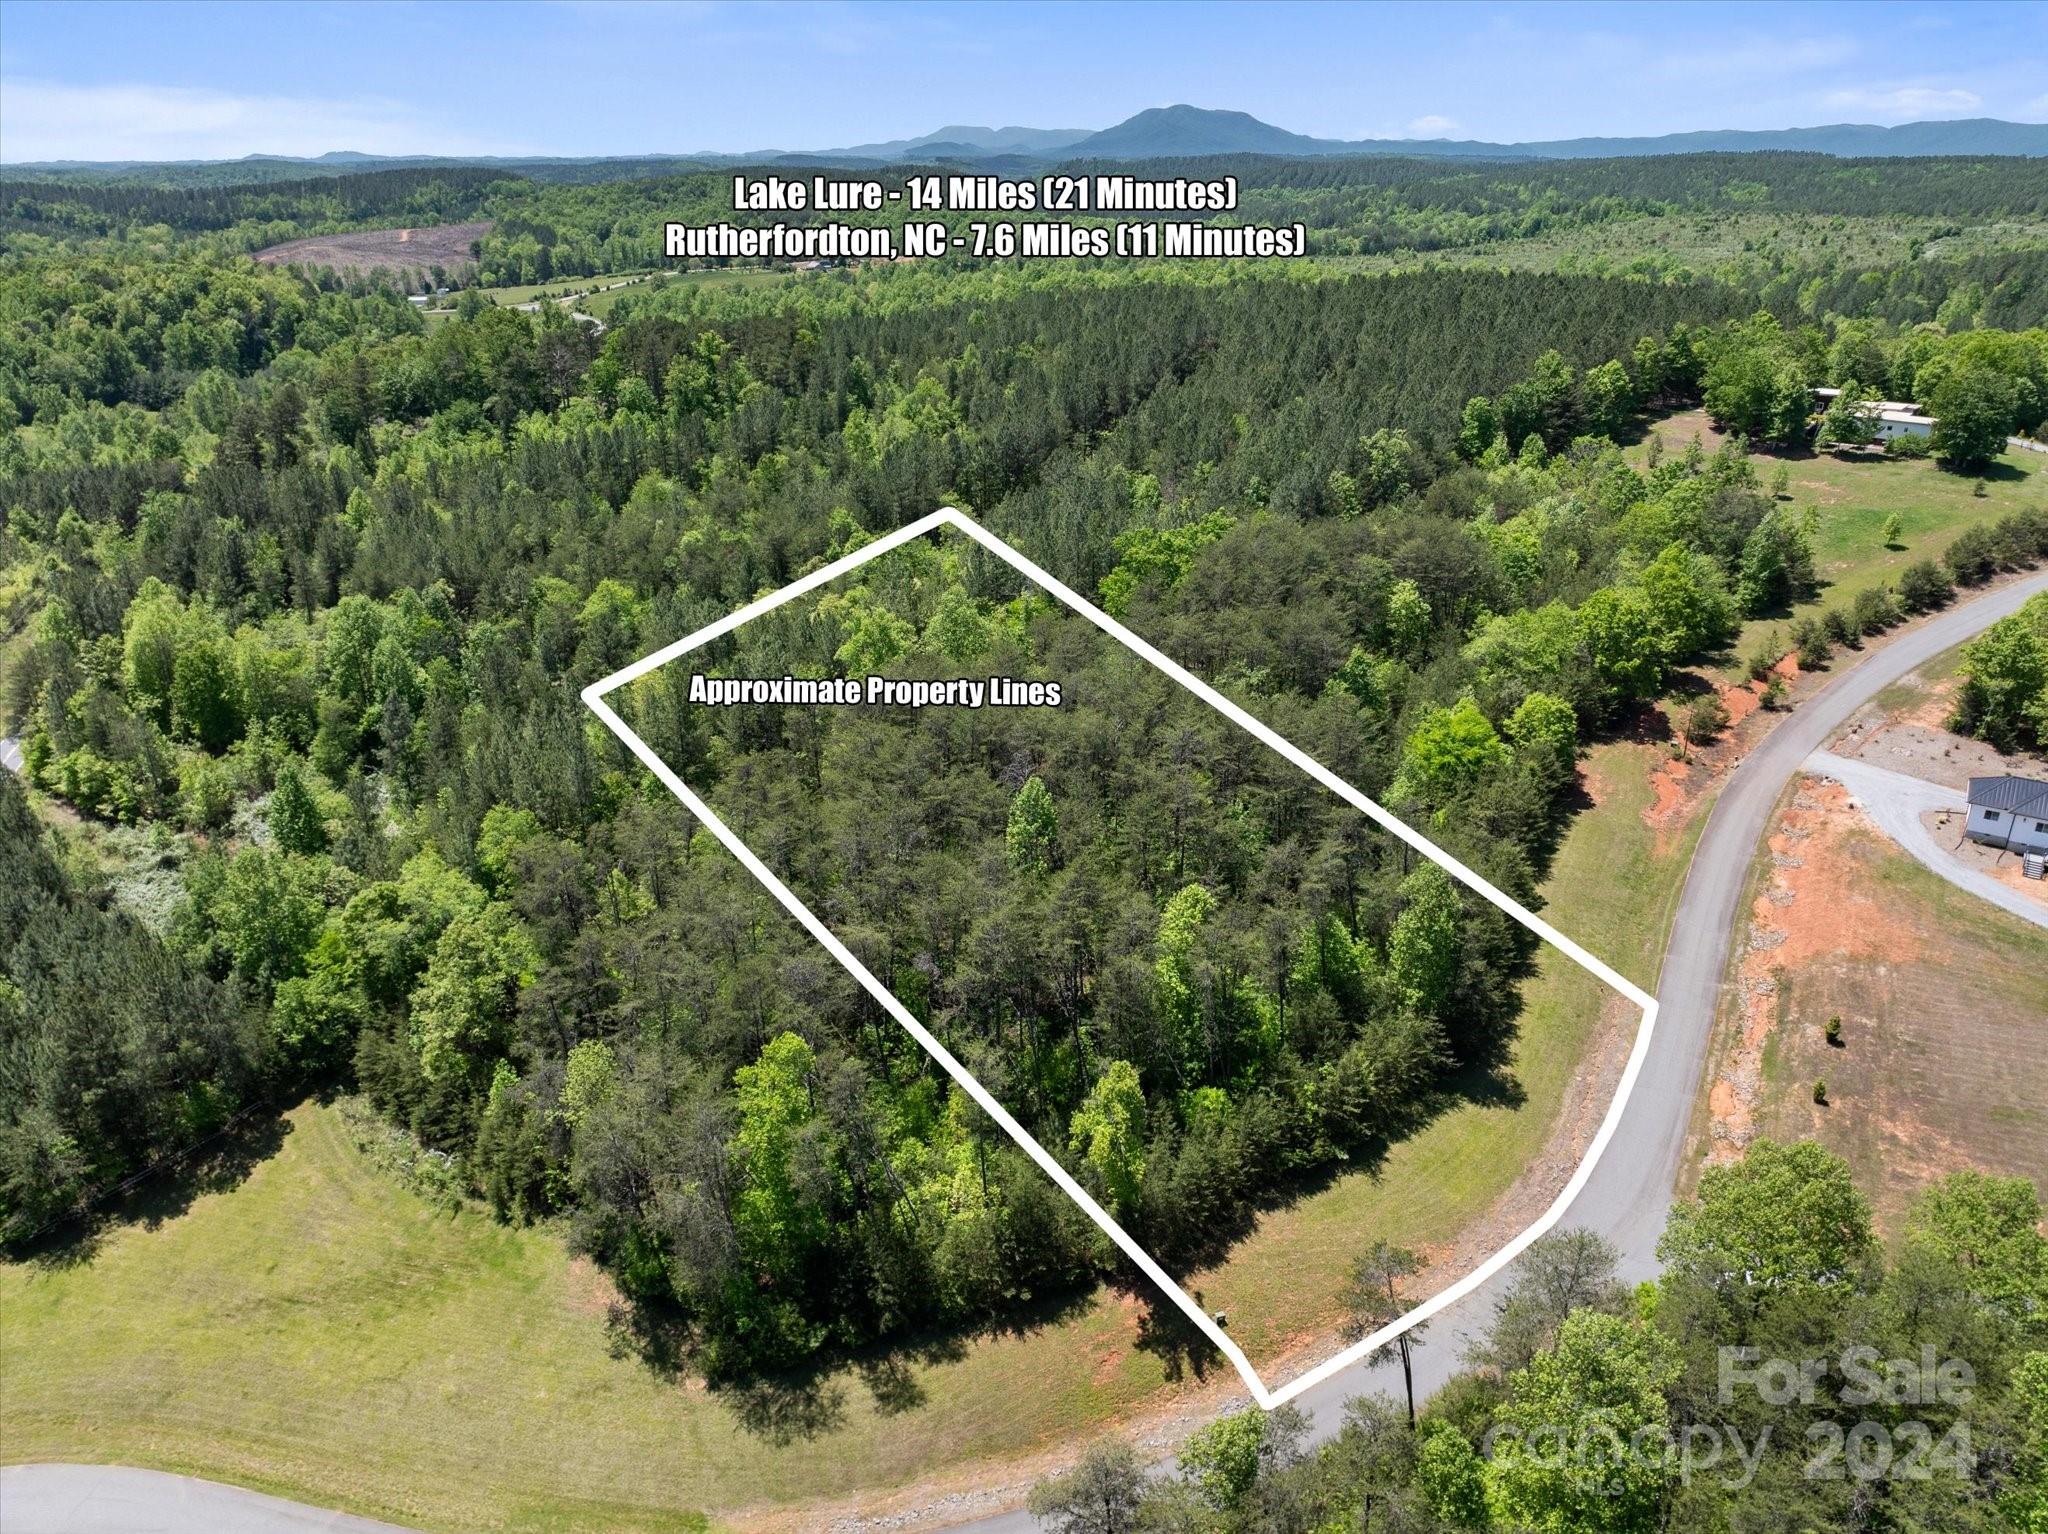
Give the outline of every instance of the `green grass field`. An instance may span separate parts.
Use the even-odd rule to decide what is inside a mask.
[[[472,1210],[451,1212],[414,1194],[362,1152],[342,1110],[309,1104],[290,1112],[282,1145],[231,1190],[203,1195],[174,1217],[119,1226],[73,1264],[0,1266],[0,1441],[6,1461],[79,1460],[128,1463],[214,1478],[432,1529],[677,1530],[701,1527],[700,1509],[721,1513],[899,1483],[984,1457],[1024,1453],[1159,1387],[1157,1360],[1121,1347],[1125,1308],[1105,1298],[1062,1326],[966,1344],[952,1360],[911,1367],[909,1394],[892,1393],[887,1408],[852,1374],[830,1386],[842,1402],[829,1431],[783,1444],[744,1423],[739,1405],[611,1352],[605,1314],[609,1286],[548,1230],[507,1228]]]
[[[697,1515],[753,1522],[776,1516],[763,1498],[798,1504],[956,1475],[1018,1479],[1022,1462],[1083,1430],[1169,1409],[1179,1393],[1212,1388],[1193,1377],[1171,1384],[1160,1356],[1136,1347],[1144,1307],[1109,1291],[1004,1335],[956,1340],[902,1361],[884,1390],[850,1370],[824,1385],[823,1431],[782,1444],[744,1419],[742,1403],[660,1375],[609,1348],[605,1282],[547,1229],[513,1229],[423,1200],[365,1154],[341,1109],[308,1104],[291,1112],[282,1145],[238,1184],[159,1221],[119,1224],[74,1264],[0,1266],[0,1458],[116,1461],[206,1476],[429,1528],[664,1530],[695,1527]],[[1463,1107],[1397,1148],[1374,1176],[1356,1175],[1269,1217],[1223,1269],[1197,1279],[1256,1353],[1332,1319],[1331,1297],[1360,1244],[1380,1230],[1415,1245],[1448,1240],[1498,1198],[1540,1146],[1602,1002],[1602,988],[1571,966],[1547,963],[1531,985],[1514,1067],[1528,1097],[1520,1109]],[[1642,818],[1651,748],[1612,744],[1587,763],[1602,805],[1574,822],[1545,895],[1557,924],[1642,981],[1652,981],[1690,838],[1657,853]]]
[[[1947,472],[1931,461],[1753,453],[1752,460],[1766,486],[1781,465],[1789,472],[1788,506],[1816,509],[1815,556],[1823,587],[1815,600],[1784,616],[1746,622],[1731,654],[1741,659],[1772,630],[1784,630],[1793,616],[1848,604],[1858,591],[1894,584],[1903,568],[1925,558],[1939,558],[1956,535],[1970,526],[1991,522],[2022,506],[2048,507],[2048,455],[2008,451],[1982,483],[1985,494],[1976,495],[1979,479]],[[1710,449],[1720,440],[1703,412],[1695,409],[1654,424],[1648,433],[1662,438],[1666,452],[1680,450],[1696,433]],[[1882,528],[1893,513],[1902,521],[1898,547],[1886,547]],[[1629,455],[1640,464],[1647,449],[1648,436]]]

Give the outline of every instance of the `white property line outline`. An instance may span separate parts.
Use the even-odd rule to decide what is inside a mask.
[[[954,507],[942,507],[584,688],[581,697],[602,721],[777,900],[950,1075],[1234,1365],[1258,1404],[1269,1411],[1330,1377],[1479,1288],[1557,1224],[1584,1186],[1613,1136],[1646,1058],[1658,1010],[1656,999],[1355,788]],[[952,527],[980,544],[1046,592],[1169,676],[1390,833],[1436,862],[1467,886],[1641,1009],[1637,1036],[1612,1101],[1582,1161],[1561,1193],[1535,1222],[1468,1274],[1383,1327],[1278,1388],[1269,1390],[1237,1344],[895,996],[603,700],[609,693],[862,565],[942,527]]]

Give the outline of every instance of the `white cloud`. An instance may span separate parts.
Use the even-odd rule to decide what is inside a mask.
[[[1965,89],[1909,85],[1894,87],[1860,87],[1830,91],[1822,99],[1828,107],[1868,113],[1882,120],[1906,121],[1966,113],[1982,108],[1982,98],[1975,92]]]
[[[1456,131],[1459,125],[1455,120],[1447,116],[1436,114],[1426,114],[1411,120],[1407,126],[1409,135],[1423,138],[1442,137]]]
[[[80,86],[10,76],[0,82],[0,158],[6,161],[230,159],[253,153],[310,156],[337,149],[376,154],[470,154],[523,151],[452,134],[419,119],[402,103],[375,98],[344,100],[237,94],[209,89],[139,85]]]

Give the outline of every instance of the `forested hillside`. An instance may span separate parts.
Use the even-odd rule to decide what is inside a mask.
[[[19,1061],[0,1074],[4,1216],[18,1235],[264,1095],[352,1084],[512,1219],[561,1215],[628,1293],[723,1377],[782,1367],[927,1325],[972,1323],[1118,1271],[1087,1225],[685,818],[580,705],[580,686],[938,504],[956,503],[1518,892],[1531,892],[1566,812],[1576,747],[1664,691],[1672,671],[1813,588],[1809,535],[1734,447],[1631,467],[1616,447],[1646,411],[1696,401],[1752,437],[1798,438],[1820,381],[1939,399],[1976,427],[1935,444],[1959,468],[2048,409],[2048,335],[1773,316],[1727,286],[1463,270],[1339,277],[1322,270],[860,270],[752,291],[657,285],[622,297],[600,337],[551,304],[532,315],[476,301],[432,328],[400,296],[182,249],[160,259],[102,240],[0,268],[0,596],[7,626],[0,711],[37,790],[96,822],[151,826],[179,889],[153,936],[47,873],[0,1000]],[[1400,1134],[1459,1066],[1496,1059],[1512,1034],[1522,939],[1432,871],[1408,866],[1235,735],[1100,651],[986,563],[941,546],[909,551],[790,623],[741,636],[721,664],[884,671],[1005,664],[1078,683],[1073,710],[962,726],[702,717],[661,677],[626,701],[664,755],[777,845],[807,889],[859,931],[893,981],[1161,1251],[1184,1263],[1249,1200]],[[138,981],[112,1058],[76,969],[18,971],[99,921]],[[1977,553],[1994,564],[2041,552],[2043,519],[2016,515]],[[572,187],[559,201],[602,248],[612,191]],[[497,191],[482,194],[502,238],[539,240]],[[139,1106],[79,1087],[109,1057]],[[668,189],[633,187],[616,199],[673,214]],[[33,843],[10,787],[11,842]]]

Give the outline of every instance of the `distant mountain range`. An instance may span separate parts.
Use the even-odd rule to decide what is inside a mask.
[[[1209,110],[1183,105],[1145,110],[1113,127],[1066,144],[1061,158],[1084,159],[1153,158],[1245,153],[1295,157],[1366,154],[1441,157],[1518,158],[1602,158],[1701,152],[1793,151],[1857,157],[1948,155],[2048,155],[2048,124],[2025,124],[1986,119],[1914,123],[1891,127],[1851,124],[1777,130],[1713,130],[1648,137],[1597,137],[1502,144],[1468,140],[1371,139],[1350,141],[1314,138],[1290,132],[1240,112]]]
[[[1008,173],[1065,161],[1141,160],[1252,154],[1286,157],[1357,155],[1491,159],[1574,159],[1710,152],[1792,151],[1858,157],[1957,155],[2048,156],[2048,125],[1980,119],[1912,123],[1895,126],[1847,124],[1776,130],[1713,130],[1644,137],[1596,137],[1512,143],[1438,139],[1328,140],[1297,134],[1240,112],[1176,105],[1145,110],[1103,131],[950,125],[918,137],[819,150],[766,149],[745,154],[703,153],[573,157],[386,157],[336,150],[310,159],[256,154],[234,162],[166,162],[185,166],[243,164],[339,172],[403,166],[454,165],[557,168],[580,165],[648,166],[646,173],[750,164],[960,163]],[[13,170],[123,175],[150,169],[150,163],[62,161],[10,166]]]

